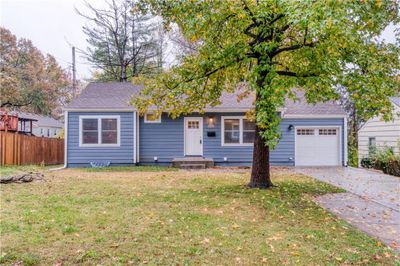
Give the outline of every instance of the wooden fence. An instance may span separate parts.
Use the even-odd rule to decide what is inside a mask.
[[[49,138],[29,136],[13,133],[0,132],[0,155],[1,165],[17,165],[40,164],[50,165],[53,164],[62,164],[64,161],[64,140],[62,139]]]

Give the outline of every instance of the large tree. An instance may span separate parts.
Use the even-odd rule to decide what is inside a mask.
[[[158,58],[160,52],[159,47],[160,43],[157,37],[158,24],[156,20],[153,16],[147,14],[143,14],[135,6],[135,1],[129,0],[110,0],[105,2],[105,8],[97,8],[86,1],[86,7],[87,11],[77,10],[79,14],[88,20],[89,24],[83,27],[83,31],[87,36],[87,40],[90,46],[87,50],[86,55],[89,62],[93,64],[98,71],[95,76],[96,79],[106,81],[126,81],[141,74],[151,73],[158,69],[159,65]]]
[[[197,111],[203,111],[207,105],[218,105],[222,91],[234,91],[242,80],[248,84],[248,91],[255,95],[254,117],[256,124],[256,134],[254,142],[253,165],[249,187],[265,188],[272,186],[269,170],[269,153],[279,140],[280,135],[279,128],[280,118],[276,115],[279,108],[283,107],[286,97],[294,97],[294,88],[302,88],[309,103],[338,99],[336,88],[344,82],[351,92],[351,97],[360,110],[367,110],[369,117],[383,112],[386,117],[390,117],[391,106],[387,97],[395,94],[400,89],[393,84],[393,76],[399,73],[398,54],[398,44],[392,49],[385,49],[377,38],[389,23],[399,23],[399,1],[330,1],[242,0],[229,1],[223,0],[189,1],[159,0],[146,0],[143,6],[162,16],[166,26],[177,25],[186,39],[198,43],[196,52],[187,56],[176,66],[156,79],[145,81],[147,86],[142,95],[134,102],[142,113],[152,105],[157,105],[159,112],[168,111],[172,117]],[[381,53],[395,53],[391,58],[398,58],[384,72],[380,67],[375,71],[371,65],[369,74],[362,77],[366,83],[375,82],[380,85],[363,87],[358,83],[352,84],[348,75],[359,73],[358,65],[363,58],[373,59],[372,66],[381,59]]]
[[[17,39],[10,31],[4,28],[0,28],[0,37],[1,41],[0,50],[1,57],[0,82],[0,103],[1,107],[17,108],[23,110],[40,114],[55,114],[53,112],[61,103],[61,99],[64,100],[70,98],[70,81],[68,73],[59,66],[55,58],[48,54],[45,56],[27,39]]]
[[[336,87],[339,95],[339,101],[346,111],[348,115],[348,132],[349,164],[353,166],[358,166],[358,131],[367,120],[373,115],[384,114],[386,120],[390,119],[390,110],[381,111],[389,106],[382,106],[378,110],[375,104],[370,104],[369,98],[373,97],[379,99],[387,95],[400,94],[400,81],[394,74],[399,65],[399,46],[395,44],[381,42],[378,45],[372,44],[370,39],[365,44],[364,49],[370,49],[371,53],[361,53],[358,51],[347,50],[348,56],[353,58],[351,60],[352,63],[341,78],[340,85]]]

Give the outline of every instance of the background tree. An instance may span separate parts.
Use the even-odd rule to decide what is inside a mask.
[[[395,71],[400,67],[399,56],[400,55],[399,46],[395,44],[388,44],[381,42],[376,46],[372,40],[366,40],[364,49],[368,49],[371,53],[361,53],[358,51],[353,51],[347,48],[348,56],[352,58],[352,64],[348,66],[337,88],[340,97],[339,101],[346,111],[348,115],[348,126],[349,164],[353,166],[358,166],[358,131],[367,120],[373,116],[383,114],[386,120],[390,120],[390,110],[389,106],[382,106],[378,109],[375,104],[371,104],[371,98],[378,101],[388,95],[398,96],[400,93],[400,80],[395,75]]]
[[[0,49],[1,59],[0,97],[1,107],[18,108],[18,109],[39,114],[52,115],[58,115],[53,112],[61,103],[61,101],[67,101],[71,98],[70,87],[69,89],[70,79],[68,73],[60,67],[54,57],[50,55],[45,56],[34,46],[30,40],[24,39],[19,40],[8,30],[4,28],[0,28],[0,34],[1,42]]]
[[[160,51],[160,43],[157,38],[158,24],[154,17],[142,13],[136,8],[134,0],[113,0],[105,2],[107,8],[97,8],[87,2],[86,4],[89,14],[84,13],[83,11],[77,10],[78,14],[85,18],[91,23],[82,28],[88,38],[87,40],[90,46],[87,50],[86,57],[98,70],[94,76],[95,79],[106,81],[126,81],[141,74],[151,73],[158,70],[159,66],[158,58]]]
[[[197,48],[200,44],[198,42],[190,41],[185,38],[182,33],[178,27],[173,27],[169,32],[169,39],[175,48],[175,60],[179,62],[184,59],[184,57],[191,54],[195,54],[197,52]]]
[[[21,92],[19,89],[19,80],[17,76],[17,72],[18,70],[15,65],[18,57],[17,42],[17,38],[8,30],[2,27],[0,27],[0,81],[0,85],[1,107],[2,107],[8,104],[11,105],[15,105],[24,104],[22,99]]]
[[[249,187],[265,188],[272,186],[269,171],[269,150],[275,146],[280,136],[279,129],[280,119],[277,115],[277,110],[283,106],[286,97],[294,97],[293,88],[302,88],[309,103],[339,99],[335,88],[343,82],[352,80],[348,74],[357,73],[351,69],[364,57],[380,60],[381,54],[376,52],[379,47],[386,53],[394,53],[385,49],[377,38],[390,22],[399,22],[399,3],[395,1],[282,1],[273,0],[255,1],[246,0],[238,1],[193,1],[149,0],[144,3],[144,8],[149,7],[154,13],[163,17],[166,25],[177,25],[186,39],[199,44],[197,53],[185,57],[180,64],[160,76],[155,80],[146,80],[146,88],[141,97],[134,101],[142,113],[151,105],[157,105],[160,111],[167,111],[174,117],[195,111],[203,111],[208,104],[216,106],[223,91],[234,91],[240,81],[246,81],[248,87],[255,96],[255,108],[256,134],[254,142],[253,165]],[[383,112],[386,117],[390,117],[391,105],[387,97],[394,94],[399,88],[392,85],[393,76],[399,72],[399,64],[394,64],[388,71],[379,73],[374,71],[363,77],[368,82],[378,82],[380,86],[361,87],[348,82],[344,85],[352,92],[351,96],[358,109],[368,111],[367,117]],[[398,46],[396,46],[396,54],[391,57],[398,56]]]

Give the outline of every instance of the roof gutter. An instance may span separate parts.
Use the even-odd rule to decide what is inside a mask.
[[[294,114],[286,114],[282,117],[285,118],[297,118],[301,119],[302,118],[306,119],[307,118],[316,118],[314,119],[323,118],[340,118],[342,119],[347,117],[347,116],[343,114],[344,115],[338,114],[325,114],[327,115],[321,114],[298,114],[300,115]]]
[[[89,108],[83,109],[64,108],[63,110],[66,112],[101,112],[133,112],[138,111],[135,109],[114,109],[110,108],[90,109]]]
[[[68,111],[65,111],[64,120],[65,125],[64,128],[64,167],[62,168],[66,168],[68,164],[68,156],[67,158],[68,152],[68,114],[69,116]]]

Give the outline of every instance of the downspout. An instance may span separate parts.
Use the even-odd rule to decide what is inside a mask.
[[[133,112],[133,163],[136,164],[137,160],[137,117],[136,112]]]
[[[348,167],[348,133],[347,116],[345,116],[343,122],[344,120],[344,166]]]
[[[136,113],[137,119],[137,126],[136,128],[137,132],[136,136],[138,137],[136,139],[137,143],[136,147],[137,151],[136,154],[137,158],[136,162],[137,164],[140,163],[140,127],[139,129],[140,123],[140,116],[138,112]]]

